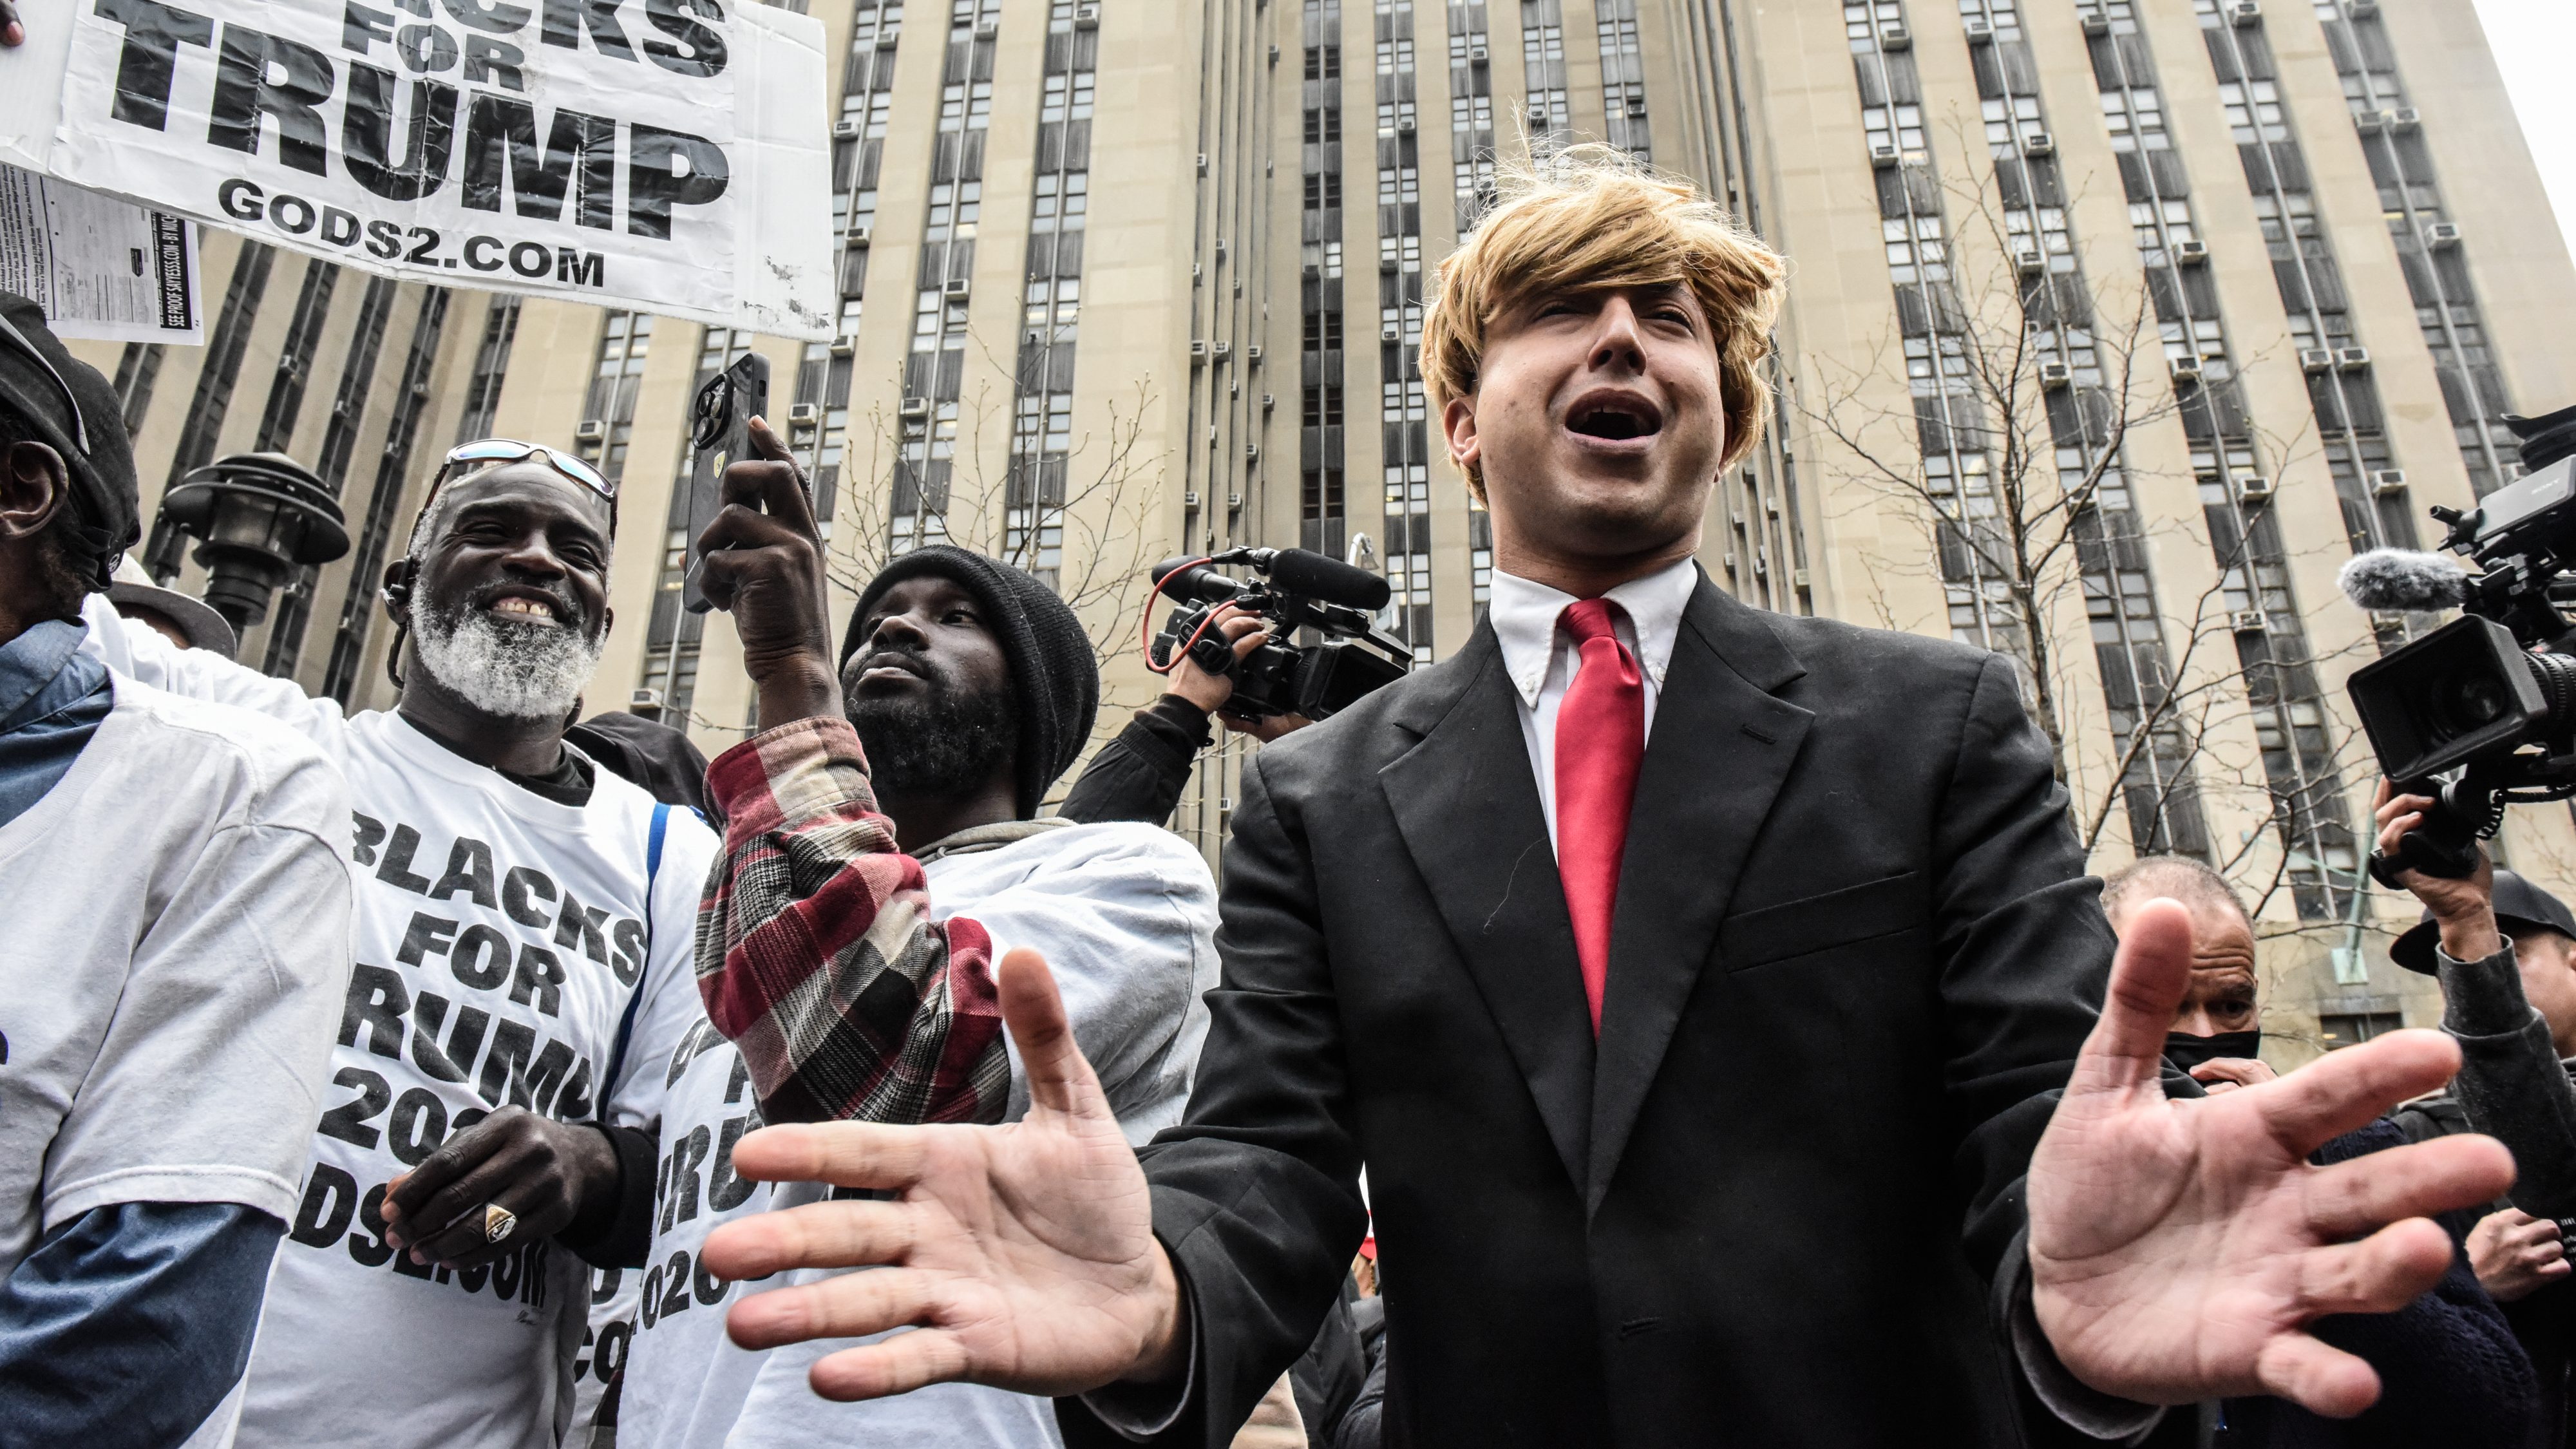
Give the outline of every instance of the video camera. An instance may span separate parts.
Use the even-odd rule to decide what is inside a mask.
[[[1233,688],[1225,712],[1255,718],[1292,714],[1319,721],[1407,674],[1413,658],[1407,645],[1374,631],[1371,615],[1389,602],[1390,588],[1382,576],[1303,549],[1239,548],[1204,557],[1167,560],[1152,569],[1153,592],[1178,604],[1148,648],[1149,664],[1162,673],[1185,656],[1208,674],[1232,676]],[[1210,627],[1216,609],[1231,602],[1267,621],[1270,640],[1238,660],[1222,634]],[[1245,564],[1263,577],[1242,582],[1215,572],[1220,565]],[[1326,637],[1304,646],[1287,642],[1299,628],[1311,628]]]
[[[2464,512],[2437,506],[2429,511],[2450,529],[2442,547],[2471,558],[2479,572],[2465,573],[2438,554],[2379,549],[2350,560],[2337,579],[2345,594],[2365,609],[2419,611],[2459,607],[2464,615],[2352,674],[2348,691],[2384,771],[2402,792],[2434,796],[2439,802],[2391,859],[2373,856],[2372,874],[2393,887],[2403,869],[2457,879],[2474,873],[2480,839],[2494,835],[2507,804],[2538,803],[2576,797],[2576,626],[2561,609],[2576,598],[2576,500],[2576,405],[2536,418],[2507,417],[2528,474]]]
[[[2373,852],[2370,873],[2385,886],[2403,890],[2403,871],[2460,879],[2476,872],[2480,839],[2495,834],[2507,805],[2576,797],[2576,627],[2561,610],[2576,597],[2567,573],[2576,566],[2576,406],[2533,419],[2508,417],[2527,475],[2489,495],[2473,510],[2431,509],[2449,531],[2442,546],[2472,559],[2478,572],[2466,573],[2438,554],[2378,549],[2347,562],[2337,582],[2352,601],[2371,610],[2428,611],[2458,606],[2464,616],[2354,672],[2347,687],[2384,770],[2402,793],[2432,796],[2437,802],[2391,856]],[[2506,1143],[2517,1165],[2512,1204],[2576,1235],[2576,1098],[2546,1022],[2528,1003],[2511,957],[2501,962],[2440,964],[2445,1018],[2464,1054],[2451,1090],[2472,1128]]]

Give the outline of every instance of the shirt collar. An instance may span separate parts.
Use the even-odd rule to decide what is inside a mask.
[[[1498,570],[1494,573],[1487,613],[1503,653],[1506,669],[1525,706],[1535,708],[1559,643],[1558,619],[1575,595]],[[1641,662],[1658,691],[1662,687],[1682,617],[1700,578],[1694,560],[1686,557],[1656,572],[1618,585],[1603,595],[1626,611]]]
[[[0,649],[0,727],[13,728],[26,722],[15,717],[48,688],[75,656],[86,633],[84,625],[58,620],[46,620],[33,625]]]

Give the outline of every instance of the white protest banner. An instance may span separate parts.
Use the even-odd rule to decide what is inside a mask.
[[[810,339],[829,337],[833,318],[820,24],[805,16],[728,0],[310,0],[79,0],[60,83],[59,121],[41,165],[49,174],[187,214],[258,239],[388,276],[565,298]]]
[[[203,339],[194,226],[180,216],[143,207],[14,167],[0,164],[0,288],[35,300],[58,336],[93,340],[201,344]]]

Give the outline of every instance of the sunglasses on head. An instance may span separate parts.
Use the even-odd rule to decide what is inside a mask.
[[[536,459],[557,473],[592,490],[614,507],[618,496],[617,483],[577,456],[545,445],[500,438],[489,438],[461,444],[447,453],[438,478],[441,485],[454,473],[476,471],[478,466],[487,467]]]

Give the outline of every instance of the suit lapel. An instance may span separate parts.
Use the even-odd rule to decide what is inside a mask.
[[[1703,575],[1688,605],[1658,702],[1632,808],[1617,898],[1588,1133],[1587,1211],[1597,1210],[1617,1168],[1631,1129],[1713,945],[1753,843],[1794,761],[1813,715],[1769,693],[1803,672],[1758,613],[1720,593]]]
[[[1422,736],[1415,746],[1380,771],[1380,780],[1403,839],[1522,1075],[1572,1184],[1584,1184],[1594,1076],[1594,1050],[1568,916],[1512,689],[1490,626],[1480,626],[1465,648],[1418,687],[1395,715],[1395,723]]]

